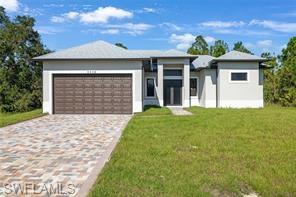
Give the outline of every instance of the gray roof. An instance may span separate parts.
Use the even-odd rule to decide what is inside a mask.
[[[207,55],[199,55],[197,59],[195,59],[192,63],[193,68],[198,69],[209,67],[213,64],[212,63],[223,61],[255,61],[262,62],[266,61],[266,59],[261,57],[237,51],[231,51],[217,58]]]
[[[143,58],[142,56],[138,54],[125,49],[103,41],[98,41],[94,42],[75,47],[55,52],[34,58],[36,60],[41,60],[62,59],[139,59]]]
[[[44,55],[43,56],[35,57],[34,60],[51,60],[72,59],[148,59],[152,57],[196,57],[180,51],[174,50],[163,51],[157,50],[128,50],[103,41],[94,42],[75,47],[55,52]]]
[[[142,56],[149,57],[147,58],[154,57],[195,57],[193,58],[197,57],[196,55],[192,55],[184,52],[172,49],[170,50],[131,50],[131,51],[136,53]]]
[[[242,61],[265,61],[266,59],[264,58],[246,53],[241,52],[237,51],[231,51],[219,57],[214,59],[214,61],[233,61],[237,60]]]
[[[215,57],[208,55],[198,55],[198,58],[193,61],[192,64],[195,69],[204,68],[208,67],[209,65],[210,67],[210,63],[214,58]]]
[[[103,41],[94,42],[71,48],[51,53],[37,57],[33,58],[35,60],[65,60],[69,59],[73,60],[86,59],[149,59],[153,57],[162,58],[190,58],[195,59],[191,65],[195,68],[204,68],[210,66],[211,63],[221,61],[236,61],[234,60],[243,61],[257,61],[262,62],[266,60],[266,59],[253,55],[236,51],[232,51],[221,56],[217,58],[207,55],[191,55],[181,51],[175,50],[168,50],[164,51],[160,50],[129,50],[119,47],[107,42]]]

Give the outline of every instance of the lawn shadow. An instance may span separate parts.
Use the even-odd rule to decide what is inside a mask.
[[[147,105],[145,106],[144,107],[144,112],[149,110],[152,109],[158,109],[163,108],[161,106],[153,105]]]

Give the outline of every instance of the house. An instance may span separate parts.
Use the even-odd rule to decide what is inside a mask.
[[[142,111],[145,105],[174,106],[188,107],[192,106],[211,107],[256,108],[263,107],[263,69],[267,66],[263,63],[265,59],[257,56],[236,51],[232,51],[217,58],[206,55],[191,55],[175,50],[162,51],[156,50],[127,50],[103,41],[99,41],[48,54],[33,59],[43,62],[43,111],[52,114],[101,114],[129,114]]]

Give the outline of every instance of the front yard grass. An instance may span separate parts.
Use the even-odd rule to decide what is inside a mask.
[[[166,107],[162,107],[151,105],[149,105],[144,107],[144,112],[140,113],[137,113],[136,116],[157,116],[170,115],[172,114],[170,110]]]
[[[188,109],[195,115],[191,116],[175,116],[171,115],[150,117],[135,116],[126,128],[120,141],[112,155],[111,159],[106,165],[89,195],[94,196],[236,196],[254,192],[261,196],[296,196],[296,108],[283,108],[274,106],[261,109],[206,109],[195,107]]]
[[[0,113],[0,127],[2,127],[13,124],[27,120],[42,116],[42,111],[41,109],[37,109],[29,112],[19,113]]]

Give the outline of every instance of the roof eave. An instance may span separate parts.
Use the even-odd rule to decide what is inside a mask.
[[[31,60],[36,61],[64,61],[73,60],[77,61],[94,60],[103,60],[101,61],[108,60],[148,60],[151,58],[34,58]]]
[[[223,62],[265,62],[269,60],[266,59],[214,59],[210,62],[212,63]]]
[[[196,58],[199,56],[151,56],[151,58]]]

